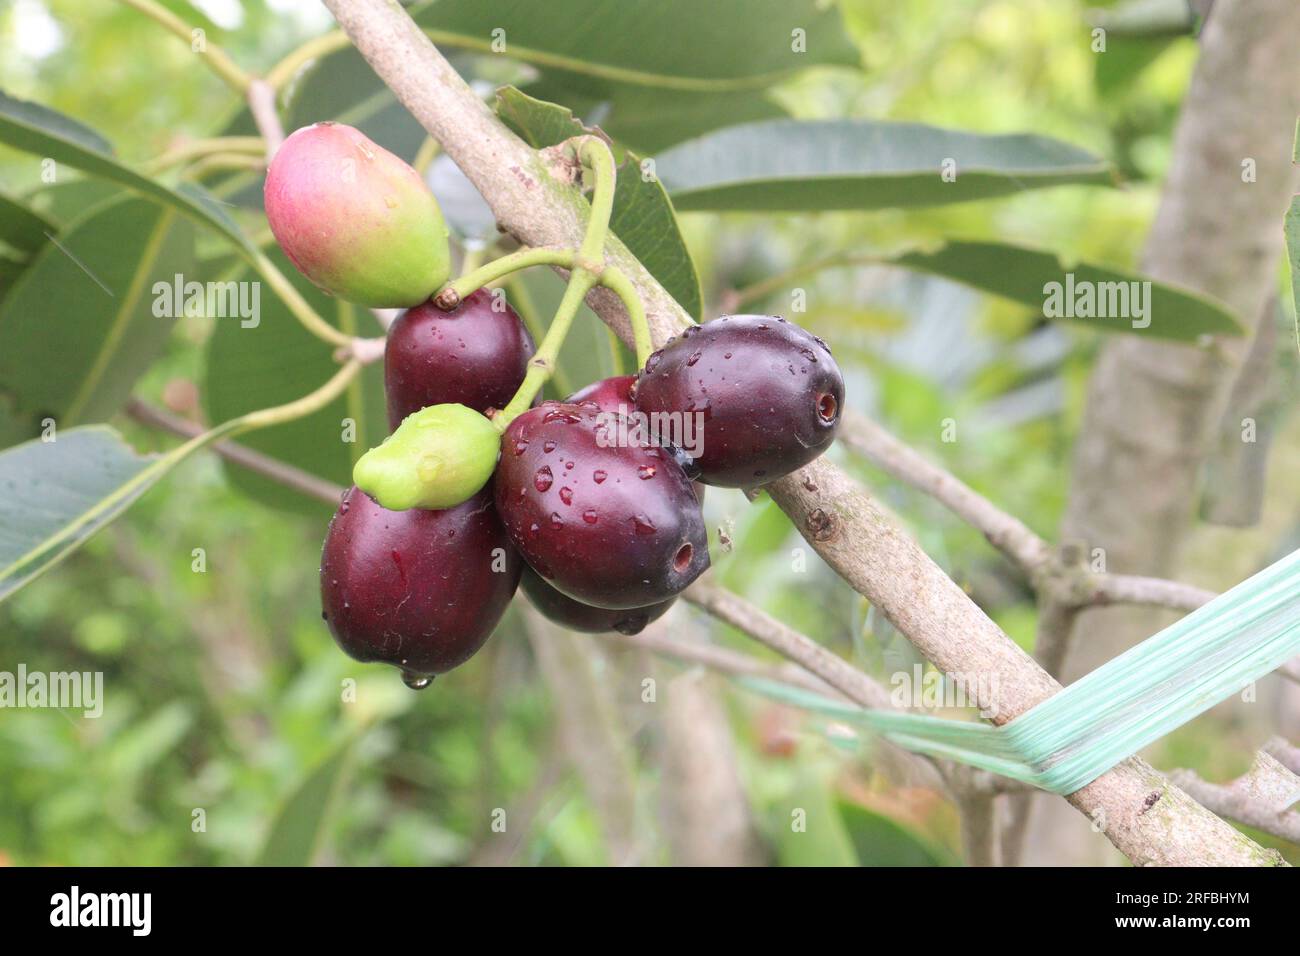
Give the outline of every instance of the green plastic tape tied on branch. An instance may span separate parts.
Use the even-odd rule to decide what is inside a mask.
[[[1063,795],[1078,790],[1133,754],[1269,673],[1300,652],[1300,552],[1295,551],[1002,726],[909,713],[859,708],[774,682],[748,678],[745,683],[764,694],[872,731],[911,751],[951,759]]]

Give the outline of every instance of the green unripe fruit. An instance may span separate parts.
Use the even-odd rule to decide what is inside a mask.
[[[284,141],[270,164],[264,187],[265,210],[277,242],[300,271],[323,290],[360,305],[381,308],[407,308],[423,303],[444,284],[451,273],[447,229],[439,205],[415,169],[350,126],[333,123],[320,123],[297,130]]]
[[[358,460],[353,471],[353,482],[387,510],[398,511],[414,508],[437,510],[453,507],[470,498],[486,484],[495,469],[501,439],[491,421],[478,412],[459,404],[441,404],[422,409],[406,417],[393,434]]]

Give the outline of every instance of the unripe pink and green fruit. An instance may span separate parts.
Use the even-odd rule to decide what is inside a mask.
[[[451,272],[446,225],[435,198],[412,167],[350,126],[333,123],[320,123],[297,130],[284,141],[269,166],[264,189],[265,209],[275,239],[296,267],[321,289],[359,305],[382,308],[412,307],[426,300],[444,284]]]

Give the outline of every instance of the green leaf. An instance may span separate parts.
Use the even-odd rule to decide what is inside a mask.
[[[779,861],[782,866],[853,867],[860,865],[855,848],[839,811],[827,769],[800,764],[794,785],[772,813],[771,824]]]
[[[218,319],[208,342],[203,399],[209,422],[225,421],[251,411],[292,401],[320,386],[338,370],[332,347],[306,331],[264,283],[258,283],[260,316],[257,326],[246,327],[239,318]],[[384,398],[382,363],[372,363],[349,386],[343,396],[316,413],[288,423],[250,432],[239,440],[248,447],[340,485],[349,486],[354,461],[388,435]],[[380,330],[368,314],[343,301],[325,295],[309,283],[277,248],[267,254],[321,316],[345,331],[377,335]],[[268,506],[316,516],[328,511],[328,507],[268,478],[228,462],[222,462],[228,482]],[[344,442],[344,418],[355,421],[355,442]],[[258,276],[245,270],[236,280],[258,282]]]
[[[777,120],[730,127],[679,145],[656,157],[656,172],[679,210],[789,211],[874,209],[939,205],[995,197],[1023,190],[1067,184],[1111,184],[1112,178],[1108,163],[1077,147],[1033,134],[985,135],[910,123],[864,120]],[[947,161],[955,162],[955,177],[948,181],[942,176]]]
[[[717,126],[721,116],[731,123],[783,115],[760,91],[800,70],[817,66],[858,66],[859,53],[844,31],[837,9],[809,0],[712,0],[706,7],[695,0],[664,0],[635,6],[610,4],[604,0],[555,0],[547,4],[516,0],[485,5],[477,0],[441,0],[412,9],[412,17],[427,30],[463,76],[472,75],[471,53],[498,55],[533,64],[541,73],[540,99],[556,99],[584,111],[599,102],[610,106],[608,132],[636,148],[650,152]],[[424,133],[352,48],[329,54],[304,70],[296,81],[288,110],[288,129],[328,119],[352,124],[393,152],[411,158]],[[226,129],[227,134],[252,131],[251,117],[242,110]],[[794,51],[794,29],[804,30],[805,52]],[[504,53],[492,48],[498,30],[504,32]]]
[[[1297,318],[1296,323],[1297,345],[1300,349],[1300,195],[1295,195],[1284,220],[1284,230],[1288,254],[1293,300]],[[1297,152],[1300,153],[1300,134],[1297,138]]]
[[[33,440],[0,453],[0,601],[66,557],[127,508],[176,463],[168,458],[138,456],[111,428],[92,426],[57,433],[54,441]]]
[[[56,232],[57,228],[52,222],[33,211],[23,204],[0,194],[0,243],[4,243],[28,257],[47,242],[47,236]]]
[[[0,194],[0,301],[10,292],[35,254],[58,229],[55,225],[23,204]]]
[[[20,150],[81,170],[167,204],[193,220],[212,227],[240,246],[247,246],[247,241],[233,221],[210,197],[194,187],[172,188],[138,173],[119,163],[112,155],[109,143],[88,127],[44,106],[14,99],[0,91],[0,141]]]
[[[254,862],[258,866],[298,867],[311,865],[322,847],[343,782],[349,772],[360,732],[353,732],[301,781],[281,807]]]
[[[121,191],[120,187],[112,183],[92,178],[70,178],[41,186],[29,193],[26,199],[32,209],[55,224],[59,228],[65,227],[85,214],[87,210],[104,202]]]
[[[688,313],[697,318],[702,314],[702,297],[698,275],[680,231],[671,201],[658,180],[642,176],[640,159],[628,151],[619,168],[610,227],[617,236]],[[582,125],[567,108],[537,100],[512,87],[505,87],[497,92],[496,110],[501,119],[534,148],[543,148],[591,131]]]
[[[501,0],[487,5],[479,0],[438,0],[414,14],[417,22],[433,31],[435,43],[506,55],[570,77],[572,82],[623,83],[666,89],[709,91],[765,87],[793,73],[815,65],[858,66],[860,55],[845,33],[836,7],[807,0],[668,0],[637,4],[610,3],[605,0]],[[803,31],[804,53],[797,50],[795,30]],[[505,41],[504,51],[492,48],[498,35]]]
[[[122,406],[135,382],[166,345],[174,319],[154,316],[154,282],[172,283],[176,273],[185,273],[193,263],[193,227],[171,208],[138,198],[125,197],[92,210],[44,247],[0,306],[0,391],[10,396],[15,414],[28,420],[32,435],[40,419],[52,416],[61,427],[109,419]]]
[[[708,92],[664,90],[629,84],[616,84],[598,94],[576,89],[548,77],[526,86],[524,92],[538,99],[565,105],[590,122],[597,122],[613,139],[643,155],[654,154],[675,144],[725,126],[788,117],[788,113],[763,90]]]
[[[1024,304],[1044,314],[1048,283],[1061,283],[1063,297],[1068,291],[1066,274],[1072,274],[1075,290],[1089,282],[1094,290],[1112,288],[1102,283],[1139,283],[1142,289],[1150,281],[1149,295],[1142,291],[1150,326],[1134,329],[1131,304],[1126,314],[1097,318],[1080,318],[1073,320],[1101,331],[1117,331],[1180,341],[1193,341],[1205,334],[1241,335],[1241,327],[1225,306],[1193,292],[1150,280],[1142,275],[1088,263],[1063,264],[1055,253],[996,242],[952,241],[933,252],[910,252],[894,259],[897,264],[950,279]]]
[[[875,867],[915,867],[952,866],[959,863],[946,849],[914,831],[906,825],[861,805],[841,798],[837,802],[837,807],[861,865]]]

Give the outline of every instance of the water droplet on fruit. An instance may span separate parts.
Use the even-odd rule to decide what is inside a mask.
[[[422,483],[430,484],[436,481],[441,470],[441,461],[435,456],[431,454],[425,454],[419,459],[416,470],[419,479]]]
[[[553,511],[550,516],[550,523],[553,529],[559,530],[559,529],[563,528],[564,524],[563,520],[559,514]]]
[[[651,535],[655,534],[657,530],[655,526],[648,517],[642,514],[638,514],[633,517],[633,521],[636,533],[643,535]]]
[[[532,522],[529,527],[529,531],[530,535],[535,536],[539,533],[541,529],[539,524]]]
[[[647,359],[643,370],[647,373],[652,373],[659,363],[662,357],[662,351],[660,350],[652,353]]]
[[[569,460],[564,463],[565,470],[571,470],[575,467],[575,463],[573,460]]]
[[[543,445],[543,449],[544,453],[549,453],[555,450],[556,444],[555,440],[546,440]]]
[[[729,360],[733,357],[731,352],[728,352],[724,353],[724,358],[725,360]]]
[[[529,444],[528,440],[520,438],[515,440],[514,445],[514,454],[518,456],[522,455],[527,448]]]
[[[572,489],[566,486],[560,489],[559,496],[562,501],[565,505],[572,505],[573,495]]]
[[[801,348],[800,353],[810,361],[815,363],[818,361],[816,355],[811,349],[805,348]]]
[[[688,367],[693,366],[698,362],[702,355],[702,353],[697,350],[688,357],[686,364]]]
[[[597,523],[598,519],[598,512],[594,509],[588,509],[583,512],[582,517],[587,524],[593,525]]]
[[[385,206],[389,209],[394,209],[398,207],[398,203],[395,197],[389,196],[385,196],[384,199]]]
[[[553,476],[551,470],[548,466],[543,466],[536,472],[534,480],[534,485],[539,492],[545,492],[550,488],[553,482]]]
[[[593,471],[593,481],[597,484],[603,483],[607,477],[607,473],[603,470],[598,470]]]
[[[648,480],[653,478],[656,473],[656,469],[654,465],[643,465],[638,468],[638,475],[641,480]]]
[[[413,690],[422,690],[430,686],[434,679],[433,675],[420,674],[404,669],[401,673],[401,678],[404,684],[409,688]]]

